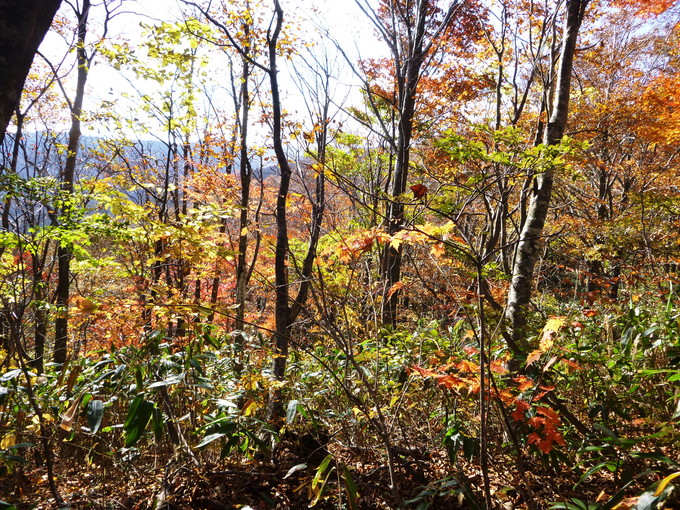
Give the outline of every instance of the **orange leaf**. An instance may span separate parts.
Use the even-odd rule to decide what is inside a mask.
[[[582,368],[577,362],[564,358],[561,360],[566,364],[572,368],[576,370],[582,370]]]
[[[395,293],[402,289],[404,287],[404,283],[402,281],[398,282],[397,282],[391,286],[387,294],[387,298],[390,299],[393,295]]]
[[[534,386],[534,381],[531,379],[525,376],[519,376],[513,379],[518,385],[519,392],[523,392],[530,388]]]
[[[551,423],[555,424],[559,424],[560,420],[559,416],[556,411],[547,407],[541,406],[536,409],[537,413],[541,414],[547,418]]]
[[[452,375],[442,375],[438,377],[438,383],[442,386],[446,387],[448,389],[460,389],[468,387],[468,384],[463,380]]]
[[[527,367],[539,359],[541,355],[541,351],[539,350],[535,350],[527,357],[526,364]]]
[[[521,400],[517,399],[515,401],[516,410],[511,413],[511,417],[516,421],[523,421],[525,416],[525,412],[530,408],[530,404]]]
[[[508,370],[501,360],[495,360],[490,364],[490,368],[492,372],[502,375],[508,373]]]
[[[445,245],[441,242],[434,244],[431,249],[430,252],[434,257],[439,258],[440,258],[445,255]]]
[[[440,374],[431,370],[427,369],[417,366],[414,365],[411,369],[419,373],[421,376],[426,377],[438,377],[442,374]]]
[[[466,373],[471,373],[473,374],[479,372],[479,365],[476,364],[467,360],[464,360],[455,365],[458,371]]]

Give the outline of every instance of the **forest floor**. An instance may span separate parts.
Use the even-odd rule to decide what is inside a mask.
[[[333,462],[320,476],[316,476],[324,455],[314,455],[300,458],[300,443],[283,443],[280,447],[276,462],[251,461],[232,462],[228,460],[204,459],[199,466],[188,460],[164,459],[159,456],[138,459],[125,467],[89,462],[63,447],[56,459],[58,489],[63,500],[72,509],[205,509],[209,510],[333,508],[382,509],[396,508],[394,495],[390,489],[389,474],[385,464],[357,461],[357,456],[331,444],[327,445],[333,456]],[[616,492],[618,485],[611,472],[603,470],[575,489],[578,478],[570,469],[557,470],[541,464],[537,458],[527,458],[523,473],[519,474],[513,458],[496,458],[490,467],[491,492],[497,509],[548,509],[552,503],[574,497],[587,501],[602,501]],[[457,509],[476,508],[481,501],[482,476],[474,466],[462,461],[455,473],[444,450],[423,456],[401,457],[397,483],[407,508]],[[0,477],[0,499],[12,503],[17,510],[58,508],[49,486],[45,468],[20,467]],[[358,497],[350,502],[343,466],[349,466]],[[651,480],[641,478],[638,484],[629,486],[627,494],[640,494]],[[464,486],[472,490],[474,500],[466,499],[455,480],[464,480]],[[621,510],[635,508],[635,497],[630,497],[617,507]],[[667,503],[664,508],[680,508],[680,498]]]

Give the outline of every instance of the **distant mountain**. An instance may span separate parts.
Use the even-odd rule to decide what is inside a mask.
[[[66,156],[67,133],[31,132],[23,135],[16,166],[16,173],[23,178],[46,177],[58,178],[65,162]],[[93,153],[103,147],[106,152],[107,138],[83,134],[80,141],[80,147],[78,156],[79,162],[76,172],[78,178],[97,178],[102,166],[89,163]],[[168,153],[168,144],[155,139],[135,140],[131,146],[123,148],[119,156],[127,158],[133,165],[139,158],[155,159],[164,166]],[[263,180],[279,174],[273,151],[267,151],[263,157],[253,157],[251,164],[253,171],[253,177],[257,180]],[[13,147],[15,136],[8,132],[3,145],[0,174],[6,174],[11,165]],[[233,174],[238,178],[239,159],[235,158],[232,167]],[[181,154],[181,146],[177,151]]]

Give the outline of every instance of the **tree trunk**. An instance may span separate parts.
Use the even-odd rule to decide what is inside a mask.
[[[280,172],[280,181],[276,205],[276,225],[277,229],[275,253],[275,288],[276,292],[275,313],[275,333],[273,355],[273,373],[276,379],[280,381],[284,379],[289,345],[290,320],[288,269],[287,264],[289,244],[287,227],[286,206],[291,177],[291,168],[284,150],[282,141],[281,106],[278,79],[278,72],[276,59],[277,43],[283,22],[283,11],[278,0],[274,0],[275,8],[275,18],[273,31],[268,34],[269,67],[268,72],[272,96],[273,124],[273,144]],[[270,396],[268,416],[269,420],[277,420],[283,416],[283,405],[280,389],[275,389]]]
[[[539,246],[550,203],[553,181],[553,169],[549,168],[534,178],[531,198],[526,218],[519,239],[514,262],[512,280],[507,299],[506,316],[513,344],[517,345],[520,351],[524,351],[528,348],[527,339],[527,315],[533,283],[533,274],[539,250]],[[578,33],[589,0],[570,0],[567,4],[567,9],[555,96],[551,116],[544,132],[543,145],[557,145],[563,137],[567,121],[570,91],[570,83]]]
[[[235,297],[236,311],[234,349],[236,354],[235,371],[239,374],[242,367],[241,354],[243,347],[244,337],[242,332],[245,328],[245,309],[247,288],[251,273],[247,257],[250,196],[252,177],[252,168],[249,160],[248,149],[248,129],[250,106],[249,80],[250,76],[250,64],[247,59],[242,58],[242,67],[240,98],[240,116],[239,163],[241,186],[241,196],[239,222],[239,232],[238,251],[236,271],[236,293]],[[250,33],[247,24],[244,28],[245,34]]]
[[[71,109],[71,127],[69,133],[67,149],[67,157],[63,172],[61,201],[65,202],[62,208],[60,221],[62,225],[70,223],[70,216],[72,207],[71,198],[74,188],[74,182],[78,148],[80,142],[82,106],[85,93],[85,86],[89,71],[89,61],[86,54],[85,43],[90,5],[90,0],[84,0],[81,11],[77,13],[78,20],[77,55],[77,81],[75,97]],[[58,315],[55,322],[55,338],[53,358],[54,363],[63,365],[66,361],[68,345],[68,303],[70,295],[70,264],[72,257],[72,248],[69,243],[60,242],[57,252],[58,262],[58,279],[56,293],[56,303],[58,310]]]
[[[61,0],[0,0],[0,144],[2,144],[7,127],[14,112],[18,106],[26,77],[29,71],[35,54],[47,31],[61,3]]]
[[[401,196],[406,190],[410,157],[410,152],[415,112],[417,88],[426,51],[424,42],[427,16],[430,9],[429,0],[421,0],[417,8],[417,20],[412,38],[409,42],[408,54],[402,56],[405,60],[404,66],[399,69],[399,62],[394,62],[397,69],[398,95],[398,110],[399,114],[397,140],[397,150],[391,194],[391,200],[388,205],[385,221],[388,233],[394,234],[404,227],[404,205]],[[389,245],[385,249],[382,264],[382,276],[386,283],[383,298],[383,324],[390,326],[395,325],[397,320],[397,306],[400,293],[391,289],[401,280],[402,250]]]

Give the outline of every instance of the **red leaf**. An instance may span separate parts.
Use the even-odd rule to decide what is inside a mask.
[[[557,412],[550,408],[541,406],[537,408],[536,412],[546,417],[551,423],[555,424],[559,424],[560,420]]]
[[[511,417],[516,421],[523,421],[525,416],[525,412],[530,408],[530,404],[521,400],[517,399],[515,402],[516,409],[512,414],[511,412]]]
[[[414,195],[414,198],[419,199],[423,198],[427,193],[428,190],[426,186],[422,184],[416,184],[410,187]]]

